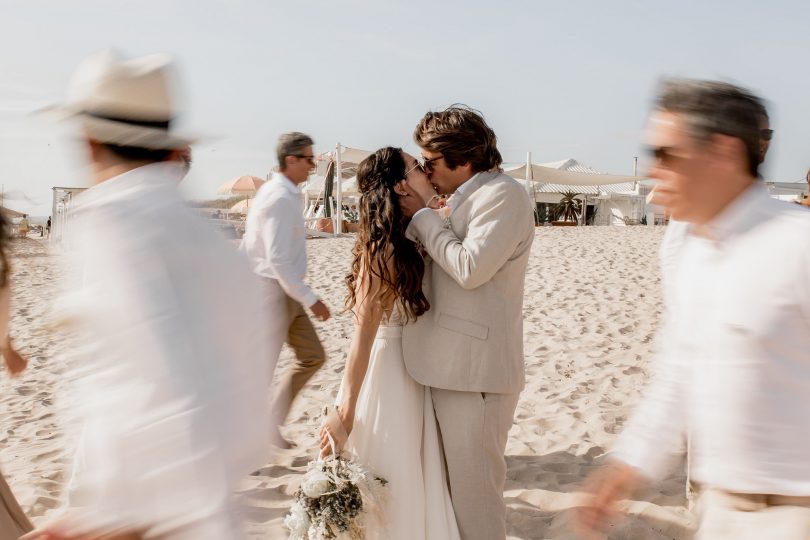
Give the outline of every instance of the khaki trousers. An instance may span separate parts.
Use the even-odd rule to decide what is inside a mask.
[[[298,302],[284,294],[284,304],[286,311],[286,318],[282,319],[285,324],[283,328],[286,332],[286,342],[293,350],[295,354],[295,361],[281,377],[278,385],[275,390],[271,407],[272,415],[278,425],[282,425],[285,421],[292,403],[305,384],[325,362],[326,357],[325,352],[314,327],[304,307]]]
[[[697,505],[701,520],[694,540],[810,540],[810,497],[731,493],[711,488],[703,488]]]
[[[462,540],[502,540],[506,538],[506,510],[503,494],[506,475],[506,463],[504,455],[508,434],[512,424],[519,394],[500,394],[473,392],[463,392],[431,388],[431,393],[446,462],[452,502]]]

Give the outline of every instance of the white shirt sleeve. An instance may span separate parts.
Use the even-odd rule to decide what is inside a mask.
[[[261,234],[264,239],[264,244],[267,251],[265,255],[267,261],[273,269],[281,286],[290,297],[299,302],[305,307],[309,308],[318,301],[318,297],[310,287],[303,281],[301,273],[296,263],[297,250],[305,250],[305,243],[298,238],[295,231],[296,221],[302,219],[298,206],[283,198],[279,198],[265,209],[261,222]]]
[[[654,480],[661,479],[672,465],[681,449],[681,445],[686,428],[686,398],[685,387],[688,377],[688,366],[678,349],[672,321],[665,321],[662,330],[660,352],[656,359],[658,365],[627,427],[620,436],[614,448],[613,457],[640,470],[644,475]]]

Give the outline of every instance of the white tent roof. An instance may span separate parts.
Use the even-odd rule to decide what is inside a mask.
[[[364,159],[374,152],[365,150],[342,146],[341,153],[342,179],[349,179],[355,175],[357,165]],[[330,151],[319,155],[316,160],[316,168],[315,175],[322,177],[325,176],[329,164],[335,157],[335,151]]]
[[[509,166],[504,173],[519,180],[530,180],[546,184],[554,184],[558,186],[566,186],[562,191],[579,191],[586,186],[602,186],[610,184],[632,183],[641,179],[637,177],[629,176],[604,174],[573,159],[541,164],[531,164],[527,175],[527,164]]]
[[[616,194],[634,192],[636,187],[634,182],[621,183],[602,185],[581,185],[559,184],[550,184],[546,183],[540,184],[534,189],[538,193],[555,193],[557,194],[569,192],[569,191],[585,195]]]
[[[325,177],[316,175],[311,175],[301,189],[310,196],[314,196],[316,197],[322,193],[324,188]],[[341,190],[344,195],[357,195],[358,191],[356,175],[354,175],[347,179],[344,179],[341,183]]]

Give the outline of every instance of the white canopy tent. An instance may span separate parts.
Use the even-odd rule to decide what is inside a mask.
[[[805,182],[776,182],[766,181],[765,184],[771,197],[786,201],[792,202],[800,199],[800,196],[804,194],[808,188],[808,184]]]
[[[348,147],[337,143],[335,150],[321,155],[317,157],[315,174],[321,177],[321,187],[324,183],[330,163],[334,164],[335,169],[334,180],[334,187],[336,210],[333,217],[335,236],[339,235],[342,230],[343,214],[342,207],[344,195],[357,195],[356,168],[362,160],[371,155],[371,151]],[[311,192],[305,186],[305,196]],[[320,197],[322,190],[318,190],[316,196]]]
[[[507,168],[504,173],[516,179],[529,180],[545,184],[555,184],[565,186],[570,186],[574,192],[578,186],[597,186],[626,183],[632,183],[638,181],[640,177],[605,174],[580,163],[574,159],[561,160],[563,161],[539,164],[529,163]]]
[[[572,158],[559,161],[539,164],[531,163],[531,153],[527,153],[527,159],[525,164],[509,166],[505,167],[505,174],[519,180],[525,181],[527,192],[537,202],[538,194],[561,194],[567,192],[574,192],[582,195],[583,211],[580,222],[584,223],[589,196],[594,197],[602,204],[614,194],[635,197],[639,197],[639,177],[633,176],[605,174]],[[621,197],[616,197],[617,204]],[[551,202],[545,200],[539,202]]]
[[[319,199],[322,197],[325,186],[325,177],[323,176],[311,175],[302,188],[307,197]],[[341,181],[341,191],[344,196],[355,196],[359,195],[356,176],[353,176],[349,178]]]

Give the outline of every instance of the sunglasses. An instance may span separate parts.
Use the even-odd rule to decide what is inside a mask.
[[[410,168],[406,170],[404,176],[406,177],[413,171],[419,169],[422,173],[426,173],[421,163],[417,160],[414,165]]]
[[[773,136],[774,130],[770,129],[761,129],[760,132],[760,137],[762,140],[769,141],[771,140]]]
[[[676,147],[662,146],[657,147],[648,147],[647,151],[651,156],[654,160],[662,162],[668,161],[678,156],[682,151]]]
[[[293,157],[296,157],[302,159],[306,159],[310,164],[315,165],[315,156],[313,155],[293,155]]]
[[[440,156],[432,158],[426,158],[423,154],[420,158],[421,158],[420,162],[422,168],[426,173],[432,170],[433,168],[432,162],[442,159],[445,156]]]

